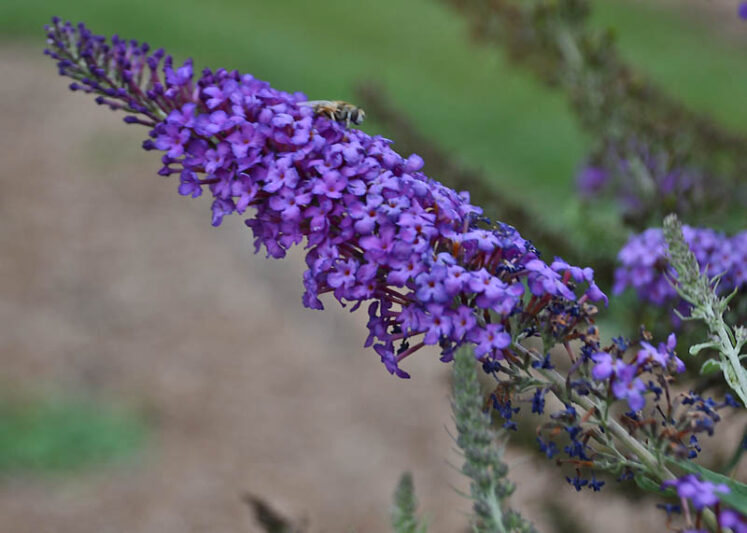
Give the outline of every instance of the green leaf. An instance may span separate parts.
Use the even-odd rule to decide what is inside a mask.
[[[719,371],[722,366],[720,362],[715,360],[706,360],[701,367],[700,372],[701,375],[705,375],[715,373]]]
[[[719,345],[713,342],[706,342],[694,345],[689,349],[689,353],[691,356],[695,356],[702,350],[706,348],[711,348],[718,349]]]
[[[728,486],[731,491],[727,494],[719,494],[720,500],[728,506],[741,513],[747,515],[747,485],[746,485],[728,477],[688,461],[684,461],[668,459],[670,463],[675,464],[687,472],[699,475],[703,479],[717,484],[722,483]]]
[[[634,480],[639,487],[643,490],[660,494],[673,495],[673,492],[669,489],[662,490],[661,485],[655,481],[643,474],[639,474],[634,477]]]

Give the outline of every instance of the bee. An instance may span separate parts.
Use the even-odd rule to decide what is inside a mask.
[[[365,116],[365,112],[354,105],[344,101],[312,100],[314,101],[299,102],[298,106],[307,106],[312,108],[316,114],[321,115],[338,122],[345,122],[347,128],[352,123],[358,125],[364,121]]]

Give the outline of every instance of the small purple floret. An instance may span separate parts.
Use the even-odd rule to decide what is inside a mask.
[[[707,507],[712,507],[720,502],[718,494],[727,494],[731,491],[728,486],[724,484],[715,484],[709,481],[703,481],[693,474],[689,474],[680,478],[672,480],[668,480],[662,483],[662,488],[675,488],[679,497],[684,500],[690,500],[696,510],[700,511]]]

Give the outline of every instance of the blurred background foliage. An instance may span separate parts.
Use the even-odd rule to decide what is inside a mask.
[[[531,74],[509,64],[498,50],[470,42],[465,21],[447,6],[432,0],[361,2],[292,0],[280,2],[221,0],[211,2],[134,0],[98,2],[81,0],[5,0],[0,7],[0,32],[4,39],[25,39],[37,42],[50,13],[74,21],[83,21],[100,34],[116,33],[164,47],[180,59],[192,55],[198,68],[222,66],[249,72],[284,90],[305,92],[311,99],[354,99],[353,86],[363,80],[373,80],[385,87],[398,107],[402,109],[434,140],[496,181],[503,193],[520,201],[550,224],[562,227],[578,220],[573,177],[590,145],[577,126],[562,96],[542,86]],[[747,84],[745,45],[720,35],[717,29],[704,27],[678,7],[626,0],[601,0],[593,3],[593,25],[614,28],[622,55],[683,102],[738,130],[747,131],[747,108],[743,104],[743,89]],[[363,129],[386,135],[372,115]]]
[[[310,99],[344,99],[356,102],[355,87],[362,82],[374,82],[385,90],[393,103],[419,131],[488,181],[490,189],[520,206],[538,223],[579,242],[591,258],[600,250],[613,255],[628,235],[613,210],[603,205],[596,209],[594,224],[590,224],[575,189],[575,176],[594,142],[580,128],[563,95],[541,83],[531,73],[509,62],[499,49],[471,41],[466,20],[442,2],[431,0],[381,0],[374,2],[288,0],[284,1],[246,0],[108,0],[5,0],[0,3],[0,38],[6,42],[25,41],[41,49],[42,27],[53,14],[75,22],[84,21],[97,33],[137,39],[165,49],[181,60],[191,55],[197,67],[235,68],[271,82],[276,88],[306,93]],[[744,104],[744,90],[747,85],[747,41],[705,24],[680,3],[624,0],[595,0],[590,23],[597,28],[613,28],[621,56],[682,103],[709,116],[736,132],[747,133],[747,108]],[[0,402],[0,469],[73,467],[83,462],[73,456],[118,456],[123,449],[136,447],[144,431],[139,421],[114,409],[111,413],[91,399],[50,405],[8,401]],[[362,129],[394,138],[372,112]],[[438,180],[449,181],[430,171],[427,159],[425,171]],[[477,195],[472,200],[479,205],[486,202]]]

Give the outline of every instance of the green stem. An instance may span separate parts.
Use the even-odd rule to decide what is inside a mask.
[[[738,395],[743,405],[747,406],[747,374],[739,359],[739,352],[736,344],[733,340],[728,329],[725,325],[722,317],[719,317],[718,329],[714,332],[718,335],[720,342],[720,351],[725,357],[727,362],[731,369],[731,373],[736,380],[735,384],[730,378],[725,367],[725,377],[730,386]]]

